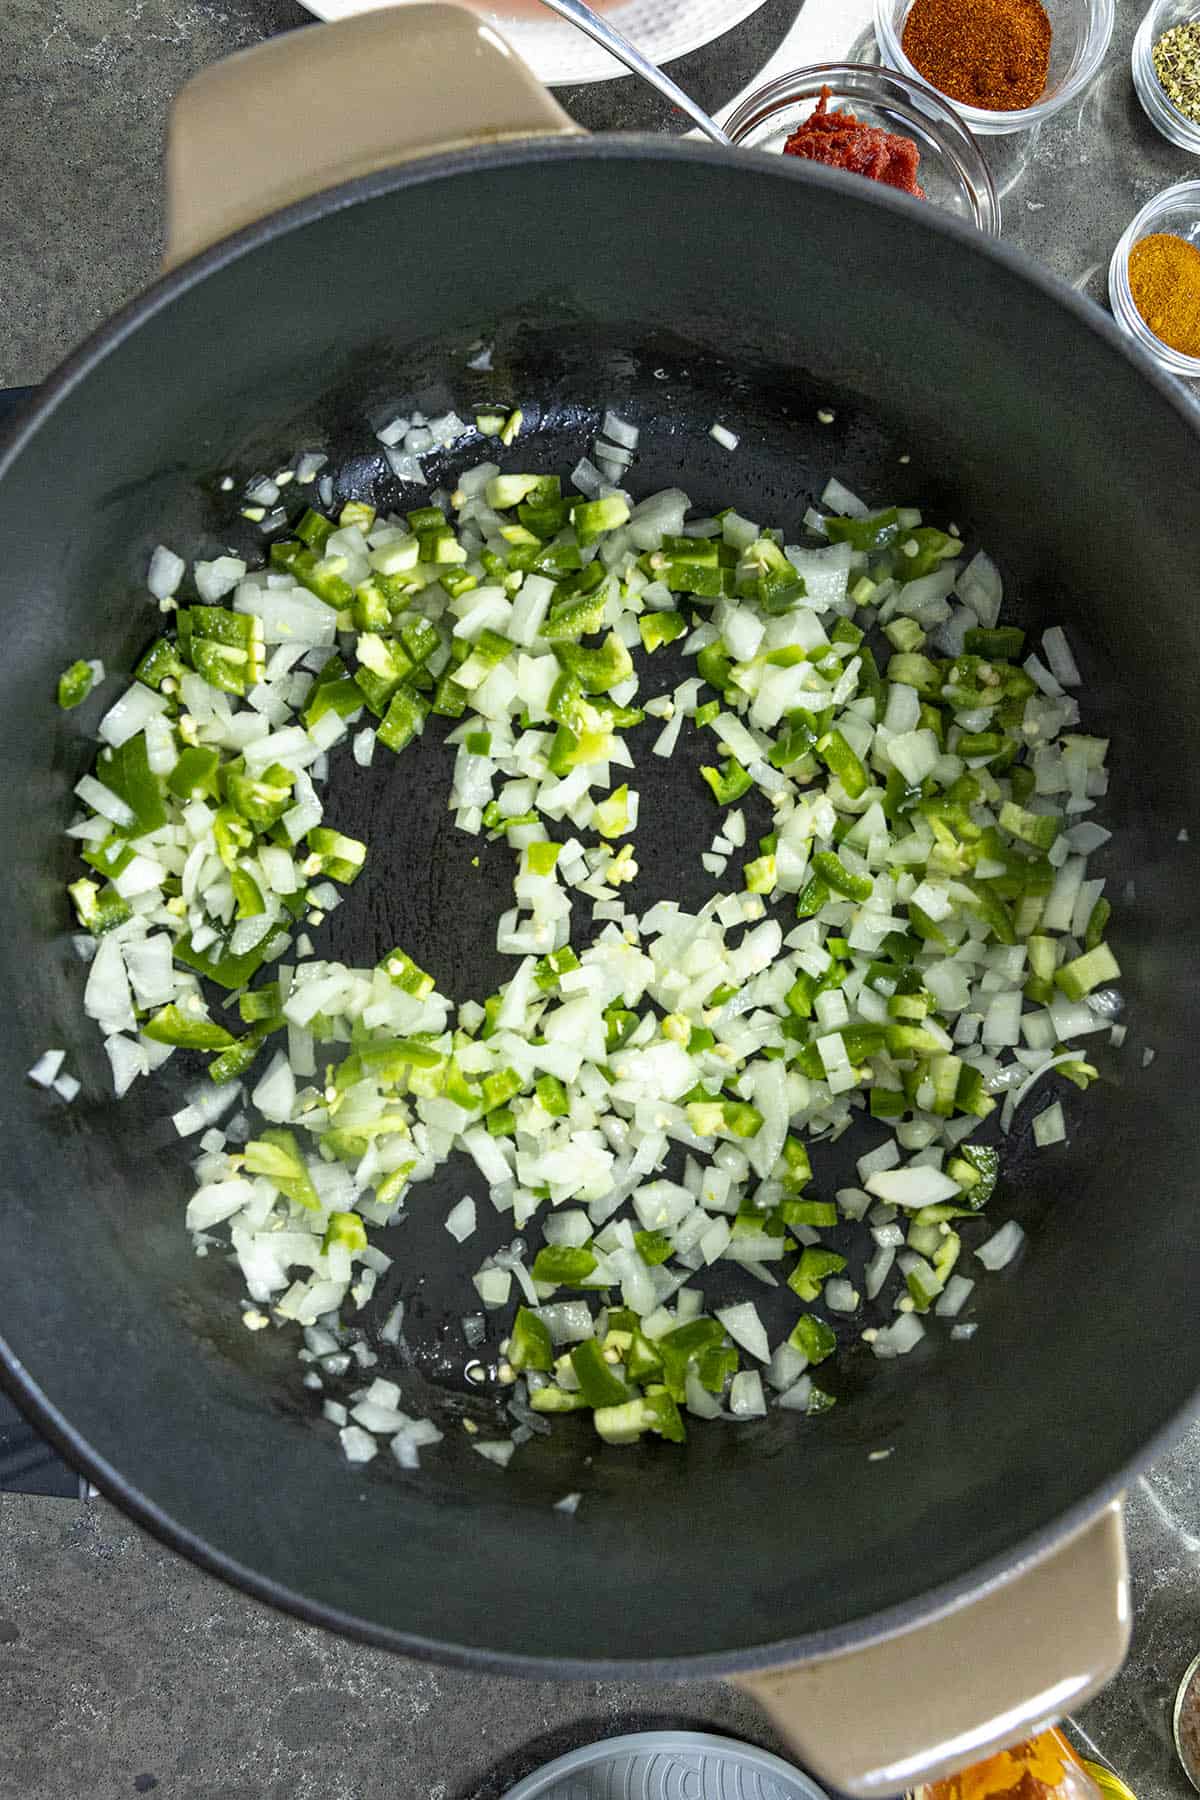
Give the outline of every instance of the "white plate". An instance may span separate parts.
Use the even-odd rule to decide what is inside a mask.
[[[540,80],[549,85],[571,85],[609,80],[627,73],[624,66],[575,28],[555,16],[537,0],[509,0],[509,4],[496,6],[485,0],[465,0],[468,5],[497,28]],[[746,19],[761,6],[763,0],[617,0],[608,4],[599,0],[600,10],[651,59],[661,64],[700,48]],[[372,10],[396,0],[304,0],[306,7],[320,18],[333,20]]]
[[[507,1795],[504,1800],[610,1800],[619,1795],[641,1800],[743,1800],[829,1800],[811,1779],[775,1756],[752,1745],[720,1736],[682,1731],[662,1731],[619,1736],[571,1752],[523,1779]]]

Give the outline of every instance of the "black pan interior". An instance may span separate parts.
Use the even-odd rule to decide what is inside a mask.
[[[1110,1488],[1194,1393],[1193,1066],[1197,968],[1194,850],[1178,834],[1196,821],[1197,443],[1194,418],[1056,289],[916,206],[762,159],[609,141],[539,153],[512,147],[378,179],[176,282],[75,362],[0,480],[3,899],[5,1186],[0,1316],[15,1385],[114,1491],[204,1559],[285,1603],[390,1643],[517,1664],[684,1666],[829,1645],[868,1621],[913,1616]],[[57,671],[79,653],[126,670],[157,624],[141,582],[155,542],[195,555],[255,542],[218,480],[280,466],[300,447],[328,449],[341,495],[413,504],[387,473],[370,429],[397,410],[521,403],[527,426],[504,466],[568,470],[610,402],[643,427],[633,489],[682,484],[702,509],[725,503],[793,531],[832,471],[871,500],[914,502],[994,550],[1030,624],[1066,621],[1086,669],[1089,726],[1115,738],[1111,891],[1129,1002],[1130,1046],[1084,1103],[1069,1104],[1070,1144],[1033,1154],[1018,1131],[994,1217],[1017,1216],[1032,1238],[1023,1266],[979,1287],[972,1344],[936,1340],[898,1365],[844,1352],[828,1382],[844,1403],[828,1416],[694,1430],[687,1449],[603,1450],[582,1426],[535,1442],[504,1475],[471,1453],[461,1418],[492,1419],[493,1400],[464,1392],[460,1316],[476,1306],[468,1271],[507,1232],[490,1219],[462,1253],[440,1226],[447,1202],[481,1184],[459,1165],[413,1196],[381,1302],[406,1298],[408,1349],[396,1376],[448,1434],[417,1477],[378,1461],[364,1475],[343,1465],[284,1334],[245,1332],[234,1272],[217,1256],[196,1260],[181,1225],[188,1172],[170,1126],[171,1082],[110,1102],[101,1047],[84,1020],[61,885],[72,866],[60,833],[89,753],[78,723],[49,704]],[[402,762],[336,772],[331,813],[371,844],[372,870],[318,937],[318,950],[357,963],[401,942],[457,997],[488,992],[508,972],[494,950],[495,915],[507,902],[508,852],[459,835],[445,810],[446,766],[437,726]],[[709,891],[697,859],[716,825],[689,746],[663,776],[642,737],[639,903]],[[68,1045],[86,1092],[69,1111],[23,1085],[23,1071],[49,1043]],[[741,433],[733,456],[708,436],[717,418]],[[816,1159],[823,1180],[841,1180],[847,1152]],[[568,1489],[584,1494],[574,1520],[551,1510]],[[467,368],[482,341],[494,346],[490,373]],[[679,677],[659,660],[648,693]]]

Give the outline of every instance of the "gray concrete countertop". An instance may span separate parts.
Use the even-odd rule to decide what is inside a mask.
[[[788,1755],[754,1704],[726,1683],[538,1683],[482,1678],[361,1647],[267,1610],[162,1548],[109,1505],[0,1495],[0,1796],[12,1800],[111,1800],[156,1790],[174,1800],[500,1800],[514,1781],[570,1748],[622,1732],[673,1727],[723,1732]],[[1114,1763],[1140,1800],[1193,1800],[1174,1758],[1170,1724],[1174,1690],[1200,1642],[1200,1536],[1194,1472],[1200,1434],[1195,1430],[1129,1495],[1127,1521],[1135,1603],[1133,1649],[1123,1674],[1067,1725],[1078,1748]]]
[[[518,1777],[566,1749],[603,1735],[672,1724],[728,1732],[784,1752],[752,1704],[724,1684],[569,1684],[486,1680],[365,1650],[263,1609],[159,1547],[106,1504],[0,1497],[0,1800],[104,1800],[153,1791],[187,1800],[497,1800]],[[6,0],[0,79],[0,142],[6,176],[0,194],[0,387],[35,382],[120,303],[153,277],[161,249],[161,154],[168,100],[191,74],[222,54],[309,20],[295,0]],[[1156,136],[1139,111],[1128,77],[1128,51],[1139,7],[1119,0],[1117,29],[1104,72],[1082,104],[1031,140],[992,140],[987,147],[1003,197],[1007,234],[1099,301],[1111,248],[1134,210],[1162,186],[1200,170]],[[1135,1604],[1133,1650],[1125,1672],[1073,1722],[1076,1740],[1108,1757],[1142,1800],[1189,1800],[1170,1745],[1170,1710],[1177,1682],[1200,1643],[1200,1425],[1129,1494],[1128,1526]],[[863,0],[808,0],[798,22],[796,0],[768,0],[756,16],[712,47],[673,64],[673,74],[710,110],[724,108],[771,61],[777,70],[825,57],[868,56]],[[567,92],[566,103],[588,128],[677,129],[665,105],[626,81]]]

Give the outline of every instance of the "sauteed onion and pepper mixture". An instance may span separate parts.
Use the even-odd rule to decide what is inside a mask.
[[[1067,1135],[1056,1075],[1085,1090],[1096,1075],[1088,1040],[1123,1036],[1104,882],[1088,864],[1105,843],[1106,742],[1083,728],[1079,669],[1061,628],[1033,640],[1002,617],[1002,578],[989,556],[912,508],[863,500],[834,479],[792,533],[728,507],[701,517],[679,488],[634,499],[638,429],[614,413],[569,477],[545,472],[518,413],[395,419],[379,435],[394,474],[423,483],[422,455],[456,447],[458,479],[403,513],[335,500],[319,453],[230,497],[270,542],[259,568],[230,553],[192,562],[160,546],[147,581],[166,623],[98,724],[99,748],[69,831],[86,866],[71,884],[88,1011],[103,1033],[117,1096],[177,1056],[209,1059],[173,1123],[195,1149],[186,1223],[200,1252],[237,1260],[249,1329],[295,1328],[308,1382],[352,1462],[369,1461],[383,1439],[407,1469],[442,1431],[401,1409],[401,1386],[376,1370],[403,1351],[403,1304],[366,1330],[361,1314],[393,1263],[371,1238],[425,1203],[421,1185],[451,1160],[463,1193],[446,1212],[447,1256],[468,1257],[487,1208],[502,1216],[509,1241],[477,1262],[462,1351],[498,1398],[492,1435],[467,1418],[475,1449],[500,1465],[559,1413],[585,1412],[608,1444],[684,1439],[691,1421],[827,1409],[834,1350],[896,1359],[932,1333],[967,1339],[975,1283],[1021,1253],[1021,1226],[983,1211],[1002,1192],[1004,1135],[1029,1099],[1039,1146]],[[508,844],[513,878],[495,932],[512,974],[496,991],[461,999],[444,992],[414,946],[380,944],[373,966],[348,967],[313,942],[353,883],[372,881],[372,846],[343,833],[325,795],[332,759],[398,759],[426,731],[444,741],[448,806],[460,831]],[[712,890],[698,909],[637,890],[641,784],[706,783],[713,835],[698,851]],[[853,1182],[828,1192],[809,1155],[854,1128],[863,1141]],[[82,659],[62,676],[60,705],[83,704],[104,670]],[[69,1099],[78,1085],[52,1050],[31,1073]],[[708,751],[697,776],[671,761],[685,734]],[[757,1300],[789,1309],[783,1331],[768,1330]]]

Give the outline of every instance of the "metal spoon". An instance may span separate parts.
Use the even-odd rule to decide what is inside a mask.
[[[675,82],[619,32],[595,13],[585,0],[541,0],[544,5],[577,27],[682,110],[708,138],[719,144],[730,145],[732,140]]]

